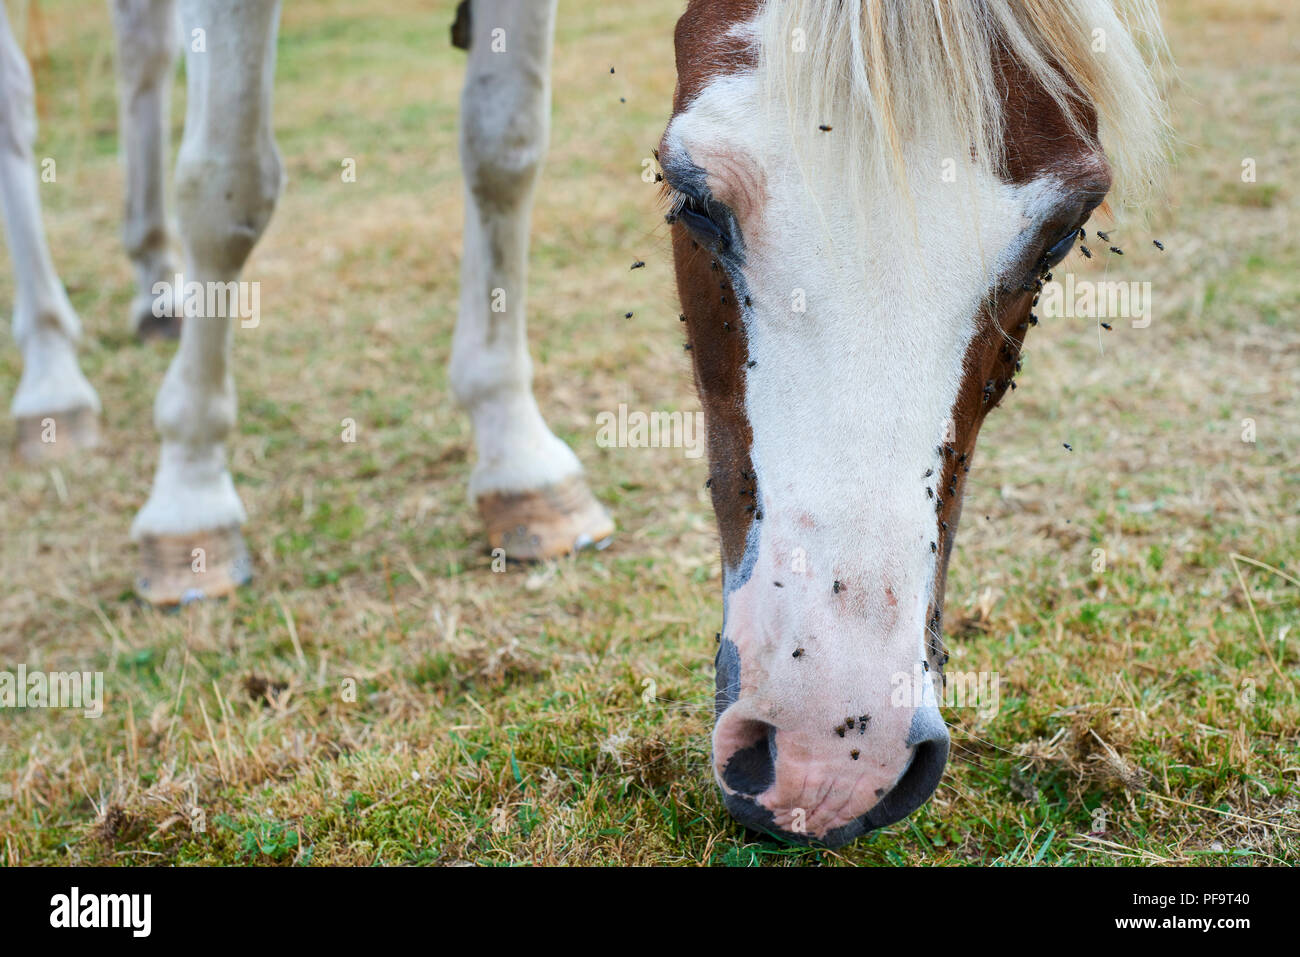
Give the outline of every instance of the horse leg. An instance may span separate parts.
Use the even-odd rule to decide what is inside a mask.
[[[205,48],[187,51],[187,109],[184,133],[176,164],[176,202],[185,262],[186,288],[234,289],[245,261],[269,220],[281,187],[281,165],[271,130],[271,106],[279,0],[183,0],[180,14],[188,36],[201,29]],[[222,315],[185,316],[176,353],[157,396],[154,419],[161,437],[160,459],[150,497],[133,524],[131,536],[140,543],[144,572],[137,591],[153,603],[168,604],[228,593],[249,578],[249,558],[239,528],[246,516],[227,467],[224,443],[236,420],[236,399],[230,364],[234,322],[227,308]]]
[[[588,489],[576,456],[545,424],[532,391],[532,365],[527,346],[525,300],[530,220],[535,184],[546,153],[550,103],[550,65],[556,0],[472,0],[470,48],[461,108],[460,149],[466,184],[465,220],[459,315],[454,335],[450,374],[453,393],[472,418],[477,455],[469,490],[486,523],[491,548],[504,548],[507,558],[536,559],[559,555],[609,538],[614,523]]]
[[[126,202],[123,237],[126,250],[136,270],[138,290],[129,310],[132,332],[142,338],[156,335],[174,339],[180,328],[172,287],[177,270],[169,246],[164,194],[171,89],[178,38],[173,0],[112,0],[117,53],[119,112],[126,172]],[[162,282],[173,294],[163,301],[154,290]],[[155,302],[165,302],[168,308],[155,310]]]
[[[15,280],[14,334],[23,358],[23,371],[10,409],[18,422],[18,455],[31,461],[40,461],[97,443],[99,398],[78,365],[74,346],[80,335],[80,323],[54,268],[44,232],[33,152],[36,130],[33,83],[29,66],[12,33],[4,6],[0,3],[0,194]]]

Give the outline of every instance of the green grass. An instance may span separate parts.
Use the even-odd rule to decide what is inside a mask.
[[[455,863],[950,864],[1294,863],[1299,857],[1300,516],[1296,208],[1286,158],[1295,154],[1295,14],[1287,3],[1196,0],[1165,11],[1182,78],[1172,104],[1179,143],[1167,201],[1115,229],[1133,253],[1107,275],[1153,282],[1153,326],[1104,334],[1084,319],[1047,321],[1030,337],[1021,387],[986,424],[951,565],[946,616],[953,670],[999,674],[1001,702],[993,716],[952,708],[953,758],[935,798],[911,818],[835,852],[790,848],[746,836],[725,814],[709,772],[713,640],[721,618],[716,538],[701,463],[674,452],[597,447],[595,413],[606,408],[696,409],[655,192],[638,174],[667,117],[673,82],[671,31],[679,0],[628,4],[565,0],[557,36],[552,147],[534,218],[529,322],[540,403],[555,431],[572,444],[621,527],[612,549],[548,565],[494,571],[465,493],[472,436],[446,390],[463,212],[455,145],[462,54],[446,45],[449,8],[396,1],[379,14],[353,0],[287,7],[282,30],[275,117],[289,185],[247,274],[262,282],[262,326],[235,335],[240,417],[230,453],[258,577],[234,599],[163,614],[132,598],[135,556],[125,532],[148,490],[156,455],[150,405],[173,348],[134,345],[125,332],[131,275],[119,243],[122,194],[106,8],[46,0],[38,155],[57,158],[60,178],[42,192],[53,253],[87,329],[82,365],[104,399],[105,450],[49,469],[5,468],[0,479],[0,666],[104,671],[107,713],[97,721],[50,711],[0,712],[0,860],[15,863],[322,865]],[[14,349],[0,350],[0,390],[12,394],[20,369]],[[1242,156],[1258,160],[1258,183],[1238,182]],[[358,183],[340,182],[341,158],[357,158]],[[342,418],[358,422],[358,442],[339,442]],[[1071,260],[1068,268],[1093,276],[1107,265]],[[1241,441],[1243,419],[1255,420],[1256,442]]]

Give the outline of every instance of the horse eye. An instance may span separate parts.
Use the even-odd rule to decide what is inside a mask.
[[[727,233],[715,220],[708,209],[709,205],[687,195],[676,213],[676,217],[707,246],[714,247],[719,246],[724,249],[729,245]]]
[[[1048,248],[1042,257],[1043,268],[1051,268],[1061,262],[1073,247],[1078,237],[1078,228],[1074,227],[1065,235]]]

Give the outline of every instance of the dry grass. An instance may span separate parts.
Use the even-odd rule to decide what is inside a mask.
[[[832,854],[752,842],[724,814],[707,772],[712,636],[720,619],[716,542],[700,464],[672,451],[597,449],[594,416],[604,408],[697,409],[679,337],[665,234],[640,165],[664,124],[673,81],[671,29],[680,2],[564,3],[557,48],[553,147],[536,212],[530,316],[540,401],[555,429],[574,445],[621,527],[611,551],[494,575],[465,499],[469,427],[448,401],[445,372],[455,311],[461,205],[454,138],[461,58],[445,41],[450,10],[413,2],[288,4],[282,33],[276,119],[290,185],[248,272],[262,283],[263,324],[236,336],[241,415],[231,452],[259,577],[235,600],[160,614],[131,598],[134,556],[124,533],[147,492],[156,454],[149,409],[171,348],[134,346],[124,334],[130,275],[119,242],[121,193],[105,7],[46,0],[39,156],[55,156],[60,177],[43,192],[54,255],[88,330],[83,364],[104,398],[106,450],[50,470],[6,466],[0,486],[0,667],[104,670],[107,713],[97,720],[39,711],[0,713],[0,858],[10,863],[788,862],[915,863],[1295,862],[1300,842],[1297,577],[1300,351],[1295,184],[1294,5],[1193,0],[1167,11],[1182,78],[1173,110],[1181,140],[1168,204],[1115,233],[1130,255],[1068,263],[1078,274],[1152,281],[1156,313],[1149,329],[1052,319],[1032,334],[1020,389],[989,419],[952,563],[947,612],[956,669],[1000,673],[1002,706],[991,718],[953,710],[954,761],[934,800],[910,820]],[[13,348],[0,353],[0,391],[12,393],[19,371]],[[342,417],[360,423],[356,445],[338,442]],[[359,182],[339,182],[344,156],[358,158]],[[1240,183],[1242,158],[1257,160],[1258,183]],[[1258,442],[1240,441],[1244,418],[1255,419]]]

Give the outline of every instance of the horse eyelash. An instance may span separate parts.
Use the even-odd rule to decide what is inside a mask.
[[[675,188],[666,179],[662,181],[660,193],[661,199],[667,206],[667,215],[675,217],[687,203],[689,198],[686,194]]]

